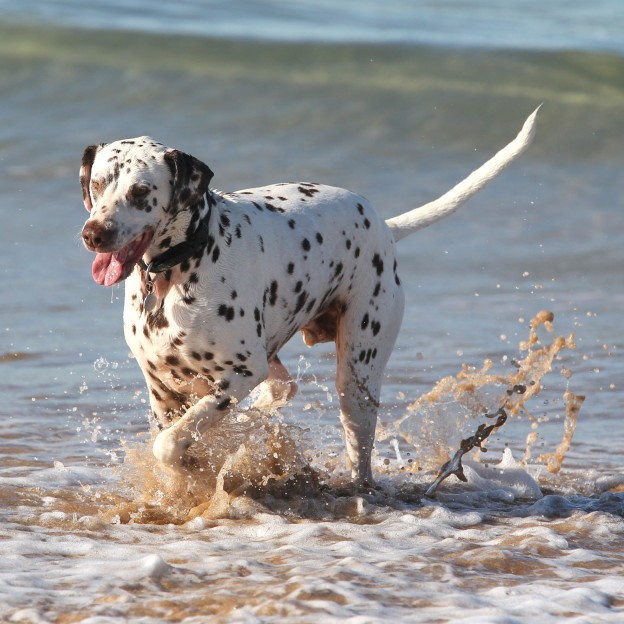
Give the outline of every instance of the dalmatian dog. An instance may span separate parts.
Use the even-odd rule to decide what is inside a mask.
[[[96,284],[111,286],[125,279],[124,336],[142,371],[149,390],[151,410],[159,430],[153,446],[155,457],[166,467],[181,472],[190,465],[187,451],[192,443],[202,439],[228,411],[262,383],[257,406],[264,407],[291,399],[297,387],[278,358],[279,349],[299,330],[307,346],[334,340],[337,360],[336,383],[348,462],[355,485],[373,484],[371,458],[383,373],[399,330],[405,304],[397,266],[396,241],[447,216],[494,178],[528,146],[534,134],[536,111],[527,120],[516,138],[486,163],[437,200],[385,222],[365,198],[343,189],[315,183],[282,183],[224,194],[209,187],[214,173],[201,160],[144,136],[85,148],[80,173],[84,203],[90,214],[81,232],[85,247],[96,254],[91,271]]]

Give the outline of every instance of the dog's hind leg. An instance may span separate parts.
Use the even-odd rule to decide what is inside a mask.
[[[337,366],[336,385],[339,396],[341,421],[344,431],[348,466],[351,470],[353,480],[356,485],[373,485],[371,461],[383,374],[399,330],[403,312],[404,299],[401,287],[393,282],[382,288],[384,295],[376,306],[370,306],[367,294],[365,306],[351,305],[339,321],[336,339]]]

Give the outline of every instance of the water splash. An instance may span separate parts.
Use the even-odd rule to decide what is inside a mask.
[[[453,449],[459,447],[459,442],[468,428],[474,429],[473,420],[503,408],[509,416],[530,422],[531,431],[528,435],[522,463],[526,465],[532,458],[532,448],[538,438],[537,430],[542,419],[535,417],[527,404],[543,391],[543,378],[553,370],[553,364],[563,350],[575,350],[574,335],[557,336],[554,331],[554,314],[549,311],[541,311],[531,320],[529,338],[518,345],[523,357],[513,361],[516,371],[505,374],[492,373],[493,362],[488,358],[480,369],[464,365],[460,374],[443,378],[428,392],[409,405],[405,414],[382,434],[382,438],[400,438],[416,449],[418,458],[407,469],[412,472],[435,469],[449,460]],[[533,461],[545,464],[550,472],[558,473],[572,440],[584,398],[574,394],[567,386],[563,396],[566,407],[563,437],[554,452],[542,454]],[[537,331],[543,327],[549,340],[541,340]],[[569,367],[564,375],[569,385]]]
[[[126,448],[126,460],[121,468],[130,487],[106,513],[110,520],[126,523],[182,524],[200,517],[207,521],[225,517],[251,517],[263,506],[255,501],[276,497],[286,500],[295,493],[301,499],[318,488],[318,477],[304,456],[300,442],[302,433],[299,428],[284,423],[279,415],[251,409],[239,412],[233,412],[211,431],[210,437],[195,444],[188,451],[193,459],[193,468],[183,473],[174,473],[162,467],[152,455],[151,444],[140,443]]]

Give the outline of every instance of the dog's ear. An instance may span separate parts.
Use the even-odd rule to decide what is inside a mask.
[[[198,203],[208,190],[208,186],[214,174],[206,164],[189,154],[173,149],[166,152],[164,158],[171,171],[173,183],[172,194],[169,210],[175,212]]]
[[[91,171],[94,160],[97,153],[106,144],[100,144],[98,145],[90,145],[84,150],[80,170],[80,182],[82,190],[84,204],[87,211],[91,212],[92,206],[90,191]]]

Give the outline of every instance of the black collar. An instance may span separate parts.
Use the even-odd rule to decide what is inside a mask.
[[[209,223],[212,210],[209,208],[208,212],[191,238],[173,246],[163,253],[153,258],[148,266],[141,258],[139,263],[140,267],[149,275],[151,273],[161,273],[176,266],[192,257],[204,247],[209,237]]]

